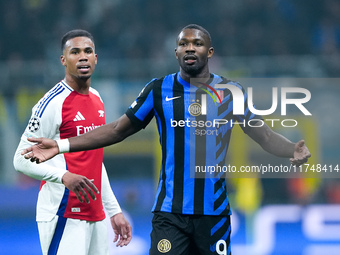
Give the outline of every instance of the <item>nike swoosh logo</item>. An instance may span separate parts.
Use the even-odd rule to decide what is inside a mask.
[[[170,98],[169,99],[167,95],[165,99],[166,101],[170,101],[181,97],[181,96],[174,97]]]

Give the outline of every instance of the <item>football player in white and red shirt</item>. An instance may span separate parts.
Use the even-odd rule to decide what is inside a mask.
[[[65,78],[48,91],[33,108],[31,117],[22,137],[14,157],[14,165],[17,170],[31,177],[42,181],[37,204],[37,213],[36,217],[43,254],[54,255],[75,254],[80,255],[97,254],[109,254],[104,208],[108,213],[118,246],[127,245],[131,239],[131,228],[129,223],[123,215],[120,207],[111,189],[106,170],[103,163],[103,148],[88,151],[71,153],[57,156],[50,161],[39,165],[24,159],[20,154],[22,150],[32,145],[26,138],[31,137],[48,137],[52,139],[61,139],[83,134],[105,124],[105,112],[104,105],[98,92],[91,87],[91,76],[97,63],[97,57],[93,37],[89,32],[82,30],[72,30],[65,34],[62,40],[62,51],[61,62],[65,69]]]

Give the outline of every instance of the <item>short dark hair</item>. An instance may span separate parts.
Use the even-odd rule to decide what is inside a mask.
[[[212,41],[210,33],[204,28],[202,26],[195,24],[190,24],[186,26],[181,29],[181,32],[185,30],[186,29],[195,29],[200,31],[207,36],[210,42],[211,45],[212,43]],[[178,41],[178,38],[177,39]]]
[[[76,29],[68,32],[62,37],[61,44],[61,50],[63,51],[65,49],[65,45],[67,41],[76,37],[86,37],[92,40],[93,44],[94,43],[94,39],[92,35],[92,34],[85,30],[80,29]]]

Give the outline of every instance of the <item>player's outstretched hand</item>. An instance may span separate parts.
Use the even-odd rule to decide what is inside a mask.
[[[129,223],[125,218],[122,213],[119,213],[111,217],[110,221],[115,234],[114,242],[118,242],[116,244],[117,248],[118,246],[122,247],[128,245],[130,242],[132,238],[132,232],[131,227]]]
[[[83,203],[84,199],[86,203],[90,203],[90,200],[88,194],[94,200],[96,200],[96,194],[100,194],[97,188],[93,183],[93,180],[90,180],[84,176],[76,174],[70,172],[66,172],[62,177],[62,181],[66,188],[67,188],[71,191],[74,192],[80,202]]]
[[[309,157],[311,157],[311,154],[305,144],[304,140],[301,140],[295,144],[294,154],[294,158],[291,158],[290,161],[292,165],[300,166],[301,165],[307,162]]]
[[[34,145],[23,150],[21,154],[22,156],[23,154],[26,159],[30,159],[32,162],[41,163],[47,160],[52,158],[59,153],[59,149],[57,144],[55,140],[50,139],[46,138],[28,138],[28,141],[38,143]]]

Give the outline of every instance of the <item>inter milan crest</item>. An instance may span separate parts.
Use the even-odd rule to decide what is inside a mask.
[[[170,251],[171,249],[171,245],[170,241],[166,239],[163,239],[159,241],[157,247],[159,252],[164,253],[166,253]]]
[[[202,112],[202,108],[200,104],[198,103],[193,103],[189,106],[188,110],[189,112],[192,116],[197,116],[201,114]]]
[[[36,117],[32,117],[29,122],[28,125],[28,129],[29,131],[34,133],[35,132],[39,130],[40,126],[40,122],[38,118]]]

